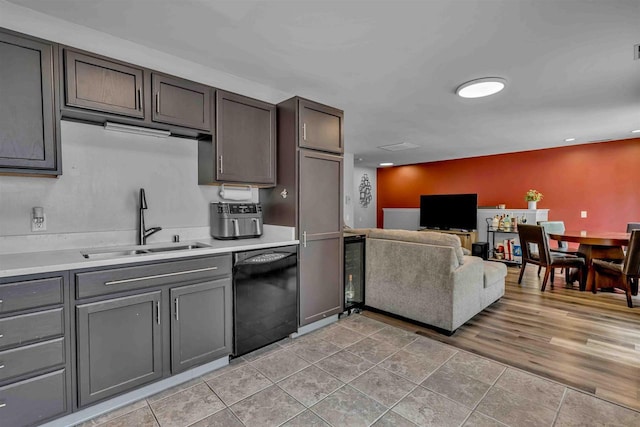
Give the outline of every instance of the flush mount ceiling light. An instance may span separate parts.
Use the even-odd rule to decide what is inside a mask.
[[[635,129],[637,130],[632,130],[631,133],[640,133],[640,129]]]
[[[161,138],[165,138],[171,135],[170,131],[153,129],[135,126],[126,125],[117,123],[109,122],[105,122],[104,127],[105,130],[133,134],[151,136]]]
[[[567,138],[563,140],[566,142],[570,142],[575,141],[575,138]]]
[[[506,83],[505,79],[497,77],[489,77],[485,78],[482,78],[469,81],[459,86],[456,90],[457,95],[464,98],[477,98],[489,96],[497,93],[504,89]]]
[[[392,166],[395,164],[391,162],[383,162],[378,164],[380,165],[378,166],[384,166],[382,167],[388,166]]]

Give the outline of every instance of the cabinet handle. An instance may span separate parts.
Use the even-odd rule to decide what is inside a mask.
[[[175,316],[177,322],[179,319],[179,306],[178,297],[176,297],[174,301],[175,307]]]
[[[155,275],[139,277],[135,278],[110,281],[105,282],[106,287],[107,286],[128,283],[145,280],[175,276],[194,273],[209,271],[217,270],[219,267],[210,267],[206,268],[196,269],[191,270],[175,272]]]
[[[0,365],[0,369],[6,368],[5,367],[5,366],[2,362]]]
[[[305,230],[303,233],[303,247],[307,248],[307,233]]]
[[[222,175],[223,171],[223,157],[221,154],[219,157],[219,171]]]
[[[0,408],[3,408],[7,406],[6,403],[2,402],[1,404],[0,402]]]
[[[160,97],[159,92],[156,92],[156,113],[160,114]]]
[[[141,89],[139,88],[138,87],[137,92],[138,106],[138,110],[142,111],[142,102]]]
[[[306,127],[306,123],[303,123],[303,140],[306,141],[307,139]]]
[[[157,324],[159,325],[161,324],[160,315],[160,302],[158,301],[156,301],[156,316]]]

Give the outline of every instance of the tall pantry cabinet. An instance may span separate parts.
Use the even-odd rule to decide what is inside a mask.
[[[342,220],[343,142],[343,111],[304,99],[295,97],[277,104],[278,136],[278,150],[277,187],[262,190],[260,197],[264,207],[265,223],[269,224],[295,227],[300,244],[299,257],[299,325],[303,326],[341,312],[342,308],[343,254]]]

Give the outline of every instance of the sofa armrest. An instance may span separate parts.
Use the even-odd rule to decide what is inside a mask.
[[[452,329],[455,329],[463,324],[482,309],[482,295],[484,283],[483,279],[484,267],[483,261],[480,257],[465,256],[465,262],[453,271],[453,280],[452,293],[453,291]]]

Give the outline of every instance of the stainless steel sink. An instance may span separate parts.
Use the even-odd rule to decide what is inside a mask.
[[[148,248],[147,251],[152,253],[156,252],[177,251],[197,249],[210,247],[211,246],[201,243],[194,243],[196,244],[184,245],[169,246],[163,247],[158,247]]]
[[[89,252],[80,252],[84,257],[88,259],[105,259],[119,257],[131,256],[145,254],[149,253],[145,250],[117,250],[115,251],[111,251]]]
[[[185,245],[176,245],[174,244],[166,246],[146,247],[124,248],[113,250],[101,250],[81,252],[83,257],[89,259],[106,259],[120,257],[124,257],[148,254],[161,252],[180,251],[211,247],[209,245],[198,242],[197,243]]]

